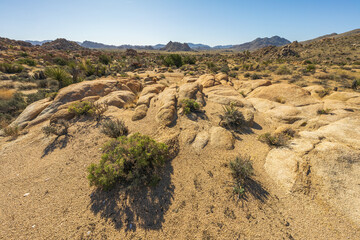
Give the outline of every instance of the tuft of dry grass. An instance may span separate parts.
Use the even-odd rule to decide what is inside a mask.
[[[14,93],[15,93],[16,90],[12,89],[0,89],[0,100],[8,100],[12,98]]]

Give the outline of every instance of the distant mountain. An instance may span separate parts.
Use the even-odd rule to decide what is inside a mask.
[[[250,42],[244,43],[239,45],[235,45],[230,48],[239,51],[244,51],[248,50],[251,51],[259,49],[264,47],[271,46],[281,46],[292,43],[290,41],[284,38],[282,38],[278,36],[274,36],[270,38],[264,37],[266,38],[257,38],[254,40]]]
[[[207,50],[211,49],[211,47],[207,45],[203,44],[199,44],[187,43],[190,48],[196,50]]]
[[[45,43],[53,41],[51,40],[45,40],[41,41],[31,40],[25,40],[25,42],[31,43],[33,45],[39,45],[40,46]]]
[[[313,42],[316,41],[327,38],[337,38],[345,36],[349,36],[360,33],[360,29],[357,29],[353,30],[339,34],[335,33],[333,33],[325,35],[312,39],[300,42],[302,44],[308,44]]]
[[[218,46],[214,46],[213,49],[229,49],[233,47],[235,45],[216,45]]]
[[[117,49],[128,49],[143,50],[154,50],[154,48],[152,46],[148,45],[142,46],[144,45],[122,45],[117,47],[119,48]]]
[[[72,51],[81,50],[85,48],[81,46],[77,43],[73,41],[69,41],[63,38],[60,38],[53,41],[44,43],[41,47],[48,50],[70,50]]]
[[[80,44],[82,47],[94,49],[116,49],[119,47],[112,45],[108,45],[100,43],[89,41],[85,40],[87,41],[85,41]]]
[[[151,46],[156,50],[158,50],[166,46],[163,44],[158,44],[156,45]]]
[[[170,41],[166,46],[160,49],[161,50],[170,52],[185,51],[192,51],[192,50],[187,43],[183,43],[175,42]]]
[[[12,47],[13,46],[30,47],[32,47],[31,43],[29,43],[25,41],[11,40],[13,39],[4,38],[0,37],[0,50],[5,50]]]

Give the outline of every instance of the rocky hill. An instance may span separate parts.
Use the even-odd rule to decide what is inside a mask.
[[[169,52],[186,51],[192,51],[192,50],[187,43],[183,43],[175,42],[170,41],[166,46],[160,49],[161,50]]]
[[[307,44],[320,40],[328,38],[340,38],[346,36],[350,36],[355,35],[360,33],[360,29],[355,29],[353,30],[339,34],[335,33],[333,33],[325,35],[312,39],[300,42],[303,44]]]
[[[11,46],[27,47],[31,47],[32,45],[32,44],[25,41],[13,40],[8,38],[4,38],[0,37],[0,50],[4,50],[9,48]]]
[[[291,43],[290,41],[284,38],[282,38],[278,36],[274,36],[270,38],[258,38],[254,40],[253,41],[238,45],[234,45],[230,48],[239,51],[243,51],[247,50],[251,51],[259,49],[264,47],[271,46],[282,46]]]
[[[41,45],[41,48],[48,50],[71,50],[69,51],[83,50],[84,48],[77,43],[72,41],[69,41],[63,38],[60,38],[50,42],[47,42]]]

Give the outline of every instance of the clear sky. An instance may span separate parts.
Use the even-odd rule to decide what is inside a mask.
[[[270,37],[276,35],[287,38],[291,41],[312,39],[321,35],[335,32],[340,33],[358,28],[360,28],[360,0],[306,0],[302,1],[298,0],[189,0],[68,0],[0,0],[0,36],[20,40],[51,40],[61,37],[71,40],[78,41],[88,40],[116,45],[125,44],[137,44],[141,45],[163,43],[170,41],[201,43],[212,45],[227,44],[238,44],[252,40],[258,37]]]

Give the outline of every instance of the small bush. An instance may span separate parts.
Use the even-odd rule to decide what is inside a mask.
[[[93,115],[95,111],[95,108],[93,103],[88,101],[79,101],[72,104],[68,107],[68,111],[71,113],[73,113],[77,116],[86,115]]]
[[[109,65],[107,64],[111,63],[111,58],[107,55],[103,54],[99,56],[99,62],[105,65]]]
[[[262,76],[255,73],[254,72],[251,76],[251,79],[254,80],[261,79],[262,77]]]
[[[187,115],[200,109],[200,106],[195,100],[191,99],[183,99],[181,102],[180,106],[181,106],[185,115]]]
[[[59,87],[62,88],[67,86],[73,83],[72,78],[69,73],[62,69],[58,67],[52,67],[50,68],[46,68],[44,74],[45,72],[46,77],[56,80],[59,82]]]
[[[267,133],[260,135],[258,138],[258,140],[267,144],[270,146],[276,146],[274,147],[285,146],[288,142],[288,141],[291,137],[291,136],[285,133],[278,133],[274,134],[268,133]]]
[[[322,115],[326,115],[330,113],[331,111],[332,110],[327,108],[325,109],[319,109],[317,110],[317,114]]]
[[[184,64],[188,64],[192,65],[196,63],[196,57],[194,56],[189,56],[187,55],[183,57],[183,62]]]
[[[238,128],[242,126],[245,122],[244,117],[243,115],[233,103],[230,104],[226,106],[223,106],[223,113],[224,114],[220,115],[220,121],[219,125],[227,129],[229,129],[233,130]]]
[[[101,130],[102,133],[112,138],[117,138],[128,134],[128,129],[124,122],[121,120],[115,120],[117,121],[111,120],[107,120],[102,123]]]
[[[290,69],[285,65],[281,65],[276,71],[275,73],[278,75],[290,75],[292,73]]]
[[[47,136],[54,135],[59,136],[66,135],[68,132],[69,125],[68,124],[65,120],[62,119],[56,122],[57,123],[52,123],[48,126],[43,127],[42,129],[43,133]]]
[[[130,187],[138,187],[142,185],[148,185],[159,180],[160,167],[163,166],[168,156],[168,148],[165,144],[157,142],[147,136],[137,133],[129,137],[122,136],[117,139],[113,139],[103,146],[103,154],[99,164],[91,164],[88,169],[89,173],[88,177],[91,186],[96,186],[106,190],[111,188],[117,183],[121,183]]]
[[[251,74],[247,72],[247,73],[244,74],[245,79],[246,78],[248,78],[252,75]]]
[[[231,169],[231,174],[234,180],[233,193],[237,195],[239,199],[245,192],[245,181],[253,175],[254,175],[254,170],[249,156],[243,156],[239,155],[234,161],[230,161],[229,165],[230,171]]]
[[[5,136],[17,137],[19,135],[20,131],[19,127],[16,125],[14,126],[8,126],[3,129],[4,131]]]
[[[18,64],[1,63],[0,64],[0,71],[6,73],[12,74],[13,73],[19,73],[23,71],[24,69],[24,67]]]
[[[315,73],[316,69],[316,66],[314,64],[310,64],[306,66],[303,70],[304,73]]]
[[[17,61],[19,64],[25,64],[29,66],[36,66],[36,61],[32,59],[28,58],[24,58]]]
[[[331,93],[331,89],[323,89],[325,90],[316,91],[316,92],[319,96],[321,98],[325,97],[325,96],[330,94]]]
[[[178,54],[169,54],[171,55],[167,55],[164,59],[164,62],[165,66],[169,67],[171,66],[175,66],[179,68],[180,67],[184,64],[183,63],[182,57]]]

